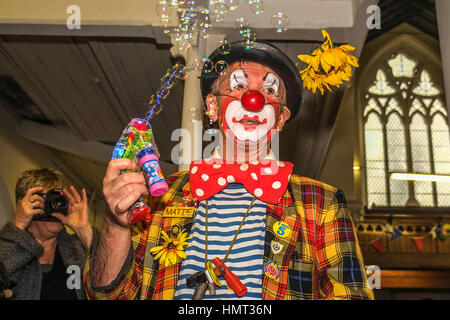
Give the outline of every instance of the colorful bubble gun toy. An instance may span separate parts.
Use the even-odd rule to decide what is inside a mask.
[[[148,106],[148,110],[145,119],[136,118],[132,119],[123,132],[113,151],[112,159],[126,158],[134,160],[138,163],[145,175],[151,196],[160,196],[164,194],[168,191],[168,187],[161,170],[158,159],[158,151],[154,142],[150,122],[150,120],[162,110],[162,101],[166,99],[177,79],[185,80],[188,75],[183,64],[178,63],[168,70],[161,80],[161,86],[156,93],[152,95]],[[128,218],[130,224],[140,221],[150,214],[149,209],[142,197],[131,207],[131,214]]]
[[[145,175],[151,196],[159,196],[164,194],[168,191],[168,187],[161,170],[158,159],[156,146],[153,142],[153,137],[151,128],[143,119],[133,118],[123,132],[113,151],[112,159],[127,158],[137,162]],[[131,213],[128,218],[130,224],[138,222],[145,218],[149,213],[149,209],[142,197],[130,208]]]

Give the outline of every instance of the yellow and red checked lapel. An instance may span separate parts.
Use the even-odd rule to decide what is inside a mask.
[[[278,204],[268,204],[266,214],[266,230],[264,256],[262,286],[262,298],[265,300],[280,300],[284,299],[286,293],[288,282],[288,272],[290,260],[296,246],[299,235],[300,226],[300,222],[295,205],[295,200],[291,195],[288,188]],[[278,279],[272,279],[267,276],[264,271],[264,265],[270,261],[275,261],[278,265],[281,271]],[[274,225],[280,221],[288,224],[291,229],[291,233],[288,237],[284,238],[279,237],[273,230]],[[281,252],[274,254],[271,248],[271,246],[275,241],[283,246]]]
[[[174,265],[167,267],[160,265],[153,259],[153,255],[150,253],[150,249],[161,244],[161,232],[162,230],[169,234],[174,225],[179,225],[189,233],[193,220],[194,216],[189,218],[163,218],[162,215],[165,207],[183,205],[184,203],[182,192],[190,193],[190,183],[186,180],[189,174],[185,174],[173,184],[169,190],[159,201],[158,207],[154,215],[148,238],[146,253],[145,266],[148,270],[144,270],[143,281],[143,286],[148,286],[147,290],[151,295],[151,299],[158,300],[172,300],[174,296],[182,261],[180,261]],[[194,206],[193,200],[185,205]]]

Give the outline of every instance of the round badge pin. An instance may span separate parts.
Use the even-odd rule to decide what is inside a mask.
[[[273,230],[275,234],[276,235],[282,238],[290,237],[288,236],[291,234],[291,230],[290,225],[285,222],[279,221],[273,225]]]
[[[264,268],[265,275],[271,279],[275,280],[279,278],[281,273],[281,270],[278,264],[274,261],[269,261],[265,263]]]

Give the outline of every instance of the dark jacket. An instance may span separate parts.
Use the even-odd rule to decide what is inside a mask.
[[[40,298],[42,279],[43,277],[39,258],[42,253],[43,248],[35,239],[31,233],[20,229],[12,223],[7,223],[0,231],[0,260],[4,265],[10,282],[15,284],[13,288],[14,295],[12,299],[19,300],[39,300]],[[86,258],[86,251],[80,240],[74,235],[68,234],[65,229],[58,235],[58,248],[63,262],[66,268],[71,265],[78,265],[82,274]],[[81,284],[81,288],[76,290],[77,298],[81,300],[86,298],[83,284]],[[99,234],[97,230],[93,227],[93,241]]]

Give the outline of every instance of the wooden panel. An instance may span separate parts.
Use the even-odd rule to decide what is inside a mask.
[[[434,270],[443,269],[450,270],[450,254],[415,253],[383,253],[363,252],[364,263],[367,265],[377,265],[382,269],[430,269]]]
[[[77,134],[82,137],[94,138],[94,135],[88,126],[82,124],[76,125],[77,120],[81,118],[76,114],[73,115],[65,113],[59,106],[71,103],[62,94],[61,101],[55,100],[51,93],[51,86],[55,90],[59,90],[59,85],[54,79],[49,71],[43,64],[43,63],[33,51],[27,41],[32,41],[27,37],[21,37],[19,42],[16,38],[6,37],[1,37],[0,50],[3,54],[2,58],[9,64],[8,70],[18,83],[37,105],[46,116],[49,119],[57,126],[62,122],[70,127],[73,133]],[[38,38],[33,38],[33,41],[39,41],[44,39]],[[77,126],[82,126],[81,131]]]
[[[73,44],[70,38],[63,42],[48,41],[30,44],[32,48],[51,73],[53,77],[53,81],[58,83],[59,90],[52,86],[50,88],[51,94],[59,100],[64,96],[71,104],[65,104],[61,103],[58,107],[63,109],[64,113],[73,116],[78,115],[79,119],[75,124],[81,127],[86,125],[94,132],[96,140],[105,141],[109,141],[116,130],[120,130],[119,120],[111,111],[107,102],[102,95],[98,95],[95,88],[96,84],[93,80],[96,77],[85,63],[84,58],[79,51],[77,46]]]
[[[450,289],[450,271],[421,271],[413,270],[415,271],[403,270],[381,270],[381,288],[385,289],[390,288],[417,288],[440,289]]]
[[[391,214],[381,213],[376,213],[366,214],[363,221],[359,223],[357,233],[365,263],[377,265],[382,269],[387,268],[395,268],[410,269],[417,268],[440,269],[450,269],[450,239],[446,241],[441,241],[438,239],[433,239],[431,234],[424,230],[431,230],[436,223],[438,219],[444,217],[444,224],[449,218],[447,216],[422,210],[421,212],[407,215],[403,212],[396,214],[392,213],[392,221],[393,225],[398,228],[403,227],[403,235],[391,241],[391,235],[383,232],[375,232],[376,226],[384,226],[388,220]],[[383,252],[379,253],[368,243],[379,236],[382,246]],[[422,249],[419,253],[413,240],[415,236],[424,236]],[[368,227],[372,227],[372,232]]]

